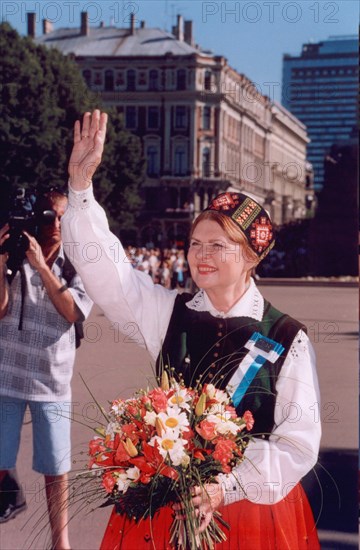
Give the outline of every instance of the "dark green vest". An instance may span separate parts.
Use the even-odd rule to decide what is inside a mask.
[[[258,372],[237,408],[237,413],[240,417],[246,410],[250,410],[254,416],[255,422],[253,433],[267,438],[274,427],[274,412],[276,396],[276,382],[289,349],[298,331],[305,328],[302,324],[277,310],[265,300],[263,320],[257,321],[250,317],[216,318],[209,313],[191,310],[185,304],[193,298],[192,294],[184,293],[177,296],[163,347],[157,362],[157,370],[159,374],[162,365],[173,367],[177,373],[181,373],[186,386],[194,387],[198,382],[211,383],[224,390],[243,357],[249,352],[244,346],[254,332],[258,332],[282,344],[286,350],[274,364],[266,362]]]

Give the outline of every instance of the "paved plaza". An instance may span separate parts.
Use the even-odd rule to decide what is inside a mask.
[[[279,308],[305,323],[317,354],[322,403],[314,404],[314,418],[322,419],[323,431],[320,460],[321,464],[316,470],[323,493],[323,506],[321,506],[321,493],[315,474],[311,474],[305,482],[318,522],[323,549],[356,549],[357,502],[358,397],[358,321],[357,317],[358,291],[356,287],[345,285],[264,285],[260,283],[260,288],[266,298]],[[100,413],[80,376],[82,376],[98,401],[106,408],[108,401],[119,396],[126,398],[153,378],[152,366],[148,353],[137,345],[139,337],[134,326],[120,327],[109,322],[95,306],[90,318],[85,325],[85,340],[78,351],[73,383],[73,402],[70,409],[73,419],[73,468],[75,473],[86,463],[87,443],[93,433],[86,425],[92,418],[95,424],[100,420]],[[46,508],[42,480],[31,468],[31,426],[28,422],[23,429],[18,468],[27,498],[28,510],[0,528],[0,550],[49,550]],[[109,508],[93,510],[90,495],[74,491],[71,499],[70,514],[73,518],[70,523],[70,536],[73,550],[97,550],[110,512]]]

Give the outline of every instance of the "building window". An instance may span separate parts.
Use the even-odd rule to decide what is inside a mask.
[[[105,73],[105,80],[104,87],[105,91],[113,91],[114,89],[114,74],[112,70],[106,70]]]
[[[136,107],[132,106],[128,106],[127,108],[126,106],[126,128],[131,129],[132,129],[136,128],[137,124],[136,115]]]
[[[202,125],[204,130],[210,130],[211,126],[211,107],[207,106],[204,106],[203,111],[202,121]]]
[[[180,129],[185,129],[187,126],[187,114],[186,107],[184,106],[176,106],[175,111],[175,128]]]
[[[147,147],[147,175],[150,177],[157,177],[159,174],[159,151],[157,146],[152,145]]]
[[[94,83],[96,86],[101,86],[102,82],[102,73],[100,72],[95,72],[95,76]]]
[[[150,70],[149,75],[149,90],[151,90],[155,91],[159,89],[159,75],[157,70]]]
[[[177,90],[185,90],[186,88],[186,70],[184,69],[180,69],[178,70],[177,71]]]
[[[185,146],[183,145],[177,145],[175,148],[175,171],[174,169],[175,176],[182,176],[186,175],[187,170],[186,153]]]
[[[89,70],[83,70],[82,75],[88,87],[91,87],[91,71]]]
[[[154,106],[148,108],[148,119],[147,124],[149,129],[158,129],[159,127],[159,108]]]
[[[127,71],[127,90],[132,91],[134,91],[136,88],[136,71],[132,69],[131,69]]]
[[[203,177],[210,177],[210,148],[207,147],[203,149],[202,158],[202,167]]]
[[[147,82],[147,73],[145,72],[140,72],[139,75],[139,85],[142,86],[146,86]]]
[[[207,70],[205,73],[204,83],[204,87],[205,91],[211,91],[212,81],[212,75],[211,71]]]
[[[122,71],[118,71],[120,72],[117,72],[116,82],[116,86],[123,86],[124,84],[124,73]]]

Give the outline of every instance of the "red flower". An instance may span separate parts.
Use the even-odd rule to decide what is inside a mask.
[[[151,400],[152,404],[154,408],[157,413],[165,411],[167,409],[168,399],[167,397],[161,388],[155,388],[155,389],[148,393]]]
[[[145,442],[142,443],[143,456],[139,456],[131,459],[129,462],[138,467],[141,472],[140,480],[145,483],[149,482],[142,479],[148,479],[157,473],[158,474],[176,480],[178,479],[178,474],[175,469],[165,464],[164,460],[157,447],[150,446]]]
[[[103,452],[107,449],[104,445],[104,440],[101,438],[96,438],[98,439],[94,439],[89,442],[89,455],[92,456],[97,455],[95,454]]]
[[[234,441],[226,439],[221,438],[217,442],[215,446],[215,450],[213,453],[213,458],[221,463],[223,471],[226,473],[230,472],[231,470],[229,463],[233,456],[233,452],[237,447]]]
[[[246,424],[246,428],[248,431],[252,430],[252,429],[254,425],[254,420],[253,416],[251,412],[247,410],[243,415],[243,420],[244,420]]]
[[[193,457],[202,461],[205,460],[205,455],[207,455],[211,454],[211,450],[209,449],[203,449],[195,448],[197,449],[193,450]]]
[[[207,420],[204,420],[195,428],[197,432],[202,438],[208,441],[211,441],[216,438],[218,434],[216,432],[216,424]]]
[[[139,441],[139,437],[137,429],[137,427],[134,422],[130,424],[126,424],[121,426],[122,431],[126,434],[126,436],[130,438],[134,445],[137,445]]]
[[[114,459],[115,464],[120,464],[126,462],[131,458],[128,452],[127,451],[123,441],[121,441],[117,449],[115,454]]]
[[[149,405],[151,405],[151,401],[149,397],[147,395],[143,395],[141,398],[141,402],[144,406]]]
[[[188,429],[182,433],[182,439],[186,440],[189,443],[191,443],[193,440],[195,436],[195,434],[193,430],[189,427],[188,428]]]
[[[137,417],[139,414],[139,410],[137,406],[136,401],[135,404],[128,404],[127,408],[126,406],[126,411],[130,416]]]
[[[116,481],[113,475],[113,471],[109,471],[105,473],[102,478],[102,484],[104,487],[107,493],[111,493],[115,485]]]

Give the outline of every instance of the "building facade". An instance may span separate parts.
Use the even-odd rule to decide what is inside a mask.
[[[282,104],[306,125],[311,140],[308,146],[308,160],[312,163],[314,171],[314,186],[316,191],[321,191],[324,183],[324,159],[333,144],[350,138],[357,124],[358,80],[358,40],[356,36],[331,37],[323,42],[303,44],[301,55],[295,56],[285,54],[283,60],[283,77]]]
[[[86,13],[82,13],[81,28],[51,30],[44,21],[43,35],[36,38],[34,27],[29,22],[29,32],[39,44],[59,49],[64,55],[73,55],[90,89],[100,94],[105,105],[114,107],[123,115],[126,128],[138,135],[142,141],[144,154],[147,160],[147,175],[143,187],[146,207],[141,217],[139,240],[159,244],[166,241],[183,242],[186,238],[191,220],[219,191],[234,190],[243,191],[253,196],[269,210],[277,224],[305,217],[311,204],[312,190],[312,171],[306,159],[307,136],[306,127],[286,109],[260,94],[248,78],[231,68],[224,57],[203,50],[194,43],[192,23],[179,16],[171,34],[156,28],[147,28],[143,21],[137,29],[133,17],[128,29],[101,26],[97,28],[89,27]]]

